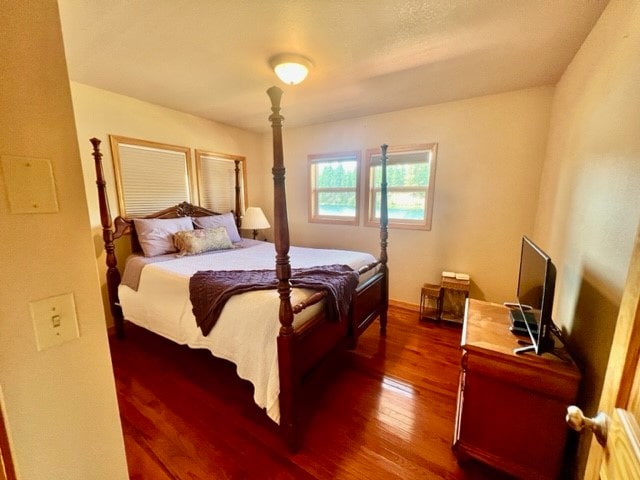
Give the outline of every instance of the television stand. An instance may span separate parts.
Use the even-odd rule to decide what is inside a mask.
[[[509,331],[510,324],[509,309],[500,304],[468,299],[466,303],[461,343],[462,351],[453,450],[460,461],[469,458],[481,461],[518,478],[562,478],[564,450],[568,430],[564,421],[566,406],[575,401],[580,375],[575,364],[559,344],[553,353],[520,355],[513,353],[519,339]]]

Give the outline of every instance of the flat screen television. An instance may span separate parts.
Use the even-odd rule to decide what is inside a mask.
[[[539,355],[545,352],[553,351],[554,345],[552,334],[553,327],[552,314],[556,276],[556,270],[549,256],[528,238],[523,235],[517,289],[517,307],[511,310],[512,325],[514,329],[526,330],[531,343],[515,350],[515,353],[522,353],[532,351]]]

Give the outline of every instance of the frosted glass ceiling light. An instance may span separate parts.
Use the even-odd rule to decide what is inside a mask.
[[[271,57],[270,64],[278,77],[285,83],[291,85],[295,85],[301,83],[306,77],[310,68],[313,66],[312,62],[307,58],[303,56],[295,54],[281,54]]]

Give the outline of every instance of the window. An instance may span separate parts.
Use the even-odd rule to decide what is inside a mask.
[[[359,225],[359,193],[360,151],[309,155],[310,199],[309,222]]]
[[[431,226],[436,162],[437,143],[419,145],[388,147],[387,154],[388,213],[389,219],[389,226],[400,228],[419,229],[431,230]],[[369,149],[367,153],[367,214],[366,225],[371,226],[379,225],[380,217],[381,169],[381,154],[380,149]]]
[[[196,149],[195,153],[199,200],[201,206],[210,210],[220,213],[224,213],[235,209],[235,196],[236,174],[238,175],[238,183],[240,190],[240,212],[244,211],[246,203],[245,174],[245,158],[240,156],[210,152]]]
[[[119,206],[121,217],[140,217],[178,204],[185,201],[191,202],[189,182],[190,174],[190,152],[189,148],[158,143],[110,135],[110,141],[114,165]]]

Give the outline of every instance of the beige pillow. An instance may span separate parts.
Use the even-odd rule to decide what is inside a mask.
[[[225,227],[219,227],[181,231],[174,233],[174,243],[179,252],[177,256],[193,255],[213,250],[231,249],[233,246]]]

